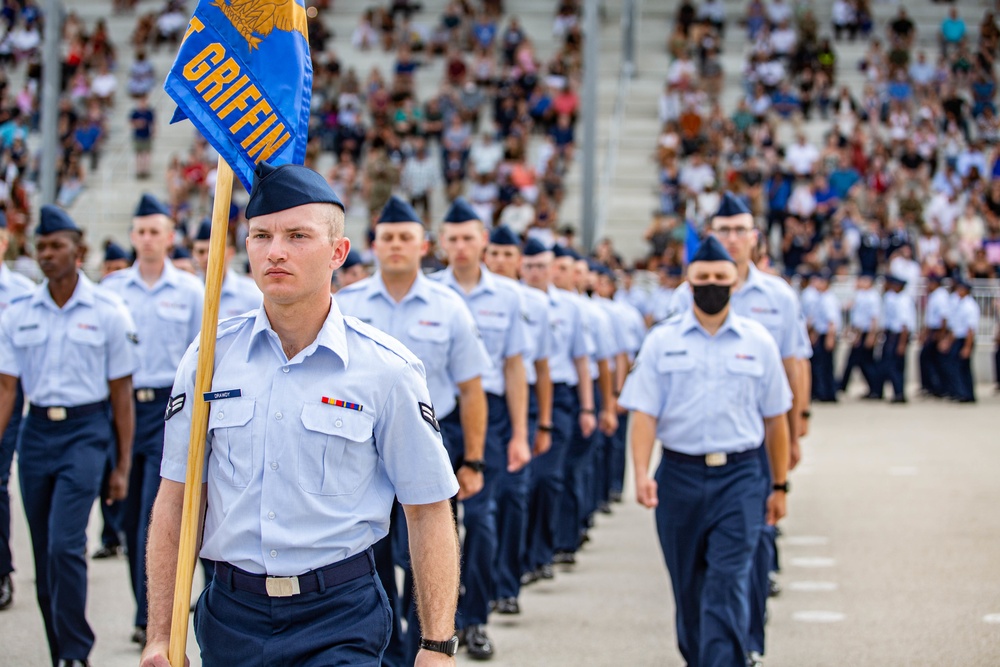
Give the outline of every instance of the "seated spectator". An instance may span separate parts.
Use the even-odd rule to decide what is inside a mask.
[[[787,148],[785,156],[785,160],[788,165],[791,172],[797,176],[810,176],[814,170],[819,157],[819,152],[812,144],[808,142],[804,134],[800,132],[796,137],[796,142]]]
[[[966,30],[965,22],[959,17],[957,8],[953,6],[949,10],[947,17],[941,22],[940,37],[940,45],[943,54],[948,54],[959,46],[965,38]]]
[[[135,99],[149,94],[156,84],[156,80],[155,71],[151,62],[148,60],[144,49],[140,49],[137,53],[134,61],[130,68],[128,77],[127,88],[128,94]]]
[[[498,222],[499,225],[507,225],[513,231],[520,236],[524,234],[529,226],[535,221],[535,209],[526,199],[520,190],[516,190],[513,195],[513,200],[506,206],[502,209]]]

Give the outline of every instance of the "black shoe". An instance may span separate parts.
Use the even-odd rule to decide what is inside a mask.
[[[613,503],[621,503],[623,500],[622,493],[618,491],[611,491],[609,494],[609,500]]]
[[[540,579],[550,580],[554,578],[554,572],[552,564],[547,563],[539,567],[536,571],[536,576]]]
[[[747,656],[747,667],[763,667],[763,655],[755,651],[751,651]]]
[[[491,660],[495,651],[491,641],[488,637],[485,632],[484,626],[478,625],[475,625],[465,628],[465,637],[467,650],[470,657],[476,660]]]
[[[575,553],[565,551],[555,552],[553,560],[554,564],[572,565],[576,564]]]
[[[601,513],[608,515],[612,514],[612,509],[609,502],[603,502],[599,504],[598,509]]]
[[[61,659],[58,663],[58,667],[89,667],[90,663],[86,660],[73,660]]]
[[[863,395],[863,400],[876,400],[881,401],[883,397],[880,395],[870,393],[864,396]]]
[[[539,578],[538,571],[529,571],[522,574],[520,578],[520,584],[523,586],[527,586],[532,584],[536,582]]]
[[[499,599],[496,604],[496,611],[498,614],[511,615],[521,614],[521,612],[517,598],[511,597]]]
[[[0,578],[0,610],[4,610],[11,606],[13,599],[13,587],[11,575],[9,573]]]
[[[98,560],[103,559],[118,557],[123,552],[121,545],[104,545],[92,554],[92,559]]]
[[[146,628],[141,626],[136,626],[131,636],[130,642],[138,644],[142,647],[145,647],[147,639],[147,635]]]
[[[905,404],[908,402],[906,398],[902,396],[898,397],[894,397],[891,401],[892,404]]]
[[[773,578],[769,578],[769,582],[768,597],[771,598],[777,597],[782,593],[782,589],[779,583]]]

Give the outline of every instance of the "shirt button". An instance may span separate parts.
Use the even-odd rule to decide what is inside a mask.
[[[271,550],[270,553],[270,555],[272,558],[276,558],[277,556],[277,551],[275,550]]]
[[[335,423],[336,427],[340,428],[343,424],[342,420],[338,419],[337,419]]]
[[[281,412],[277,412],[275,415],[275,419],[277,420],[281,420],[283,417],[282,413]]]
[[[279,464],[276,462],[272,462],[271,461],[270,466],[272,470],[276,470],[279,468]]]
[[[224,419],[224,412],[221,412],[221,411],[217,413],[217,419],[221,420]]]
[[[276,517],[275,513],[272,511],[268,513],[267,517],[272,520]]]
[[[289,368],[286,366],[287,367],[282,367],[282,371],[283,373],[287,373],[289,372]]]

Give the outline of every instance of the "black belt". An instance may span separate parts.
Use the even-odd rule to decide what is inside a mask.
[[[172,387],[162,387],[158,388],[138,388],[134,390],[134,396],[136,401],[140,403],[161,402],[167,401],[170,397]]]
[[[741,461],[759,456],[757,448],[733,453],[712,453],[704,455],[693,455],[687,454],[663,448],[663,458],[682,463],[696,464],[708,467],[719,467],[736,463]]]
[[[94,403],[70,407],[54,406],[39,406],[33,404],[29,406],[29,413],[31,417],[53,422],[59,422],[83,417],[102,412],[108,409],[108,401],[100,401]]]
[[[295,595],[309,593],[348,582],[374,572],[372,551],[370,547],[365,551],[334,564],[296,576],[288,577],[278,577],[249,573],[224,562],[216,562],[215,567],[215,577],[224,582],[228,582],[233,589],[270,597],[290,597]]]

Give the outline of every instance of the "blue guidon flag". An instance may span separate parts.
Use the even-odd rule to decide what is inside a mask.
[[[189,119],[229,164],[249,192],[255,165],[264,159],[273,164],[302,163],[305,155],[312,83],[312,67],[309,53],[307,19],[304,0],[200,0],[186,32],[175,61],[163,86],[178,106],[171,122]]]

